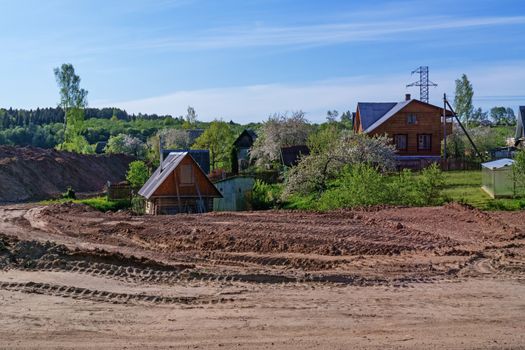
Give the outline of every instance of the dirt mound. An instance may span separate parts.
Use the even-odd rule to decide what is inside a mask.
[[[62,152],[51,149],[46,149],[27,147],[0,146],[0,202],[17,202],[49,198],[65,191],[68,186],[72,186],[77,192],[95,192],[100,191],[108,180],[114,182],[123,180],[129,164],[133,159],[124,155],[84,155],[68,152]]]

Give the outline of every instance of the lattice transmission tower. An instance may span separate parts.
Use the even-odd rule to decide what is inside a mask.
[[[420,77],[419,81],[417,81],[407,85],[406,87],[419,86],[420,88],[420,101],[428,103],[429,101],[429,87],[436,87],[436,84],[429,80],[429,66],[420,66],[419,68],[411,72],[412,76],[415,73],[419,73]]]

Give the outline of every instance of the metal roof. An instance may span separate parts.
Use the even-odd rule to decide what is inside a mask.
[[[374,123],[364,130],[365,133],[369,132],[373,130],[386,121],[401,110],[411,102],[414,100],[407,100],[409,101],[405,101],[397,103],[381,117],[377,120]]]
[[[173,152],[185,152],[189,153],[194,160],[198,163],[201,168],[206,174],[210,174],[210,151],[206,149],[204,150],[200,150],[178,149],[163,149],[163,156],[166,157]]]
[[[251,139],[252,143],[257,139],[257,135],[253,130],[249,129],[244,129],[241,133],[236,139],[233,143],[234,145],[238,145],[237,144],[244,135],[248,135]]]
[[[138,194],[148,199],[150,198],[157,189],[176,168],[180,163],[184,157],[189,154],[186,152],[171,152],[164,160],[162,164],[156,170],[153,174],[139,191]],[[162,167],[162,172],[160,171]]]
[[[515,163],[515,161],[511,159],[507,158],[504,158],[493,161],[484,163],[482,163],[483,168],[484,167],[492,170],[504,168],[510,166]]]
[[[398,104],[395,102],[377,103],[359,102],[357,108],[358,108],[362,126],[363,130],[367,130],[371,125],[375,123],[389,111]]]
[[[374,103],[358,103],[358,108],[362,126],[365,133],[371,132],[372,131],[385,122],[412,102],[416,101],[430,106],[436,108],[442,109],[443,108],[414,99],[412,99],[400,102]],[[452,113],[448,109],[447,113]]]

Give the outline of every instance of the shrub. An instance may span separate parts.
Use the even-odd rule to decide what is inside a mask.
[[[126,209],[130,207],[130,200],[113,200],[111,201],[101,197],[96,198],[91,198],[78,201],[78,202],[89,206],[95,209],[103,212],[110,211],[116,211],[122,209]]]
[[[370,206],[383,204],[416,206],[421,205],[434,205],[443,203],[442,190],[444,186],[444,176],[440,169],[435,165],[423,170],[421,174],[416,176],[409,170],[405,170],[397,174],[388,175],[381,172],[371,165],[363,163],[357,163],[352,165],[347,165],[335,180],[330,181],[327,190],[318,195],[317,200],[315,194],[300,195],[296,194],[288,197],[287,208],[302,209],[311,209],[326,210],[340,208],[350,208],[362,206]]]
[[[260,180],[256,180],[253,187],[252,194],[252,206],[254,210],[265,210],[277,207],[280,203],[280,198],[282,190],[282,186],[277,184],[271,185],[264,182]]]
[[[129,183],[133,189],[140,189],[145,183],[149,177],[149,173],[148,169],[146,165],[143,161],[134,161],[130,163],[126,178]]]
[[[359,206],[366,206],[375,205],[389,202],[390,190],[389,186],[385,186],[385,179],[376,169],[371,166],[366,164],[359,163],[352,166],[346,166],[340,177],[332,183],[330,188],[322,194],[319,200],[317,208],[323,210],[341,208],[349,208]]]
[[[319,148],[319,151],[302,158],[298,165],[290,170],[284,193],[284,197],[286,198],[294,194],[300,194],[304,195],[316,192],[321,193],[326,189],[329,182],[339,177],[344,167],[349,165],[366,164],[382,172],[387,172],[395,169],[395,149],[390,139],[383,136],[375,137],[347,132],[342,132],[338,139]]]
[[[514,187],[514,196],[518,196],[524,193],[525,187],[525,150],[521,150],[516,153],[514,159],[515,162],[512,167],[513,180],[515,184]]]
[[[62,196],[63,199],[76,199],[76,194],[74,190],[71,186],[68,186],[66,192],[63,193]]]
[[[437,205],[442,204],[443,200],[441,192],[445,184],[444,176],[441,170],[437,164],[433,163],[432,165],[424,169],[423,170],[416,183],[416,189],[418,193],[418,199],[421,205]]]

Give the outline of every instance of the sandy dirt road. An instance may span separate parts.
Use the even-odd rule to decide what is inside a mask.
[[[164,217],[139,217],[124,213],[102,214],[79,205],[39,206],[0,206],[0,348],[190,348],[288,349],[409,348],[476,349],[525,348],[525,212],[482,212],[459,205],[431,208],[384,208],[366,211],[345,211],[325,213],[286,212],[218,213]]]

